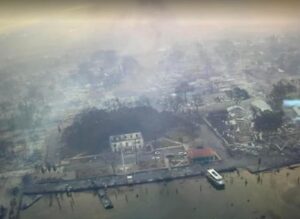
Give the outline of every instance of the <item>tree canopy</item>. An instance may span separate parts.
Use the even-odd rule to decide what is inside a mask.
[[[62,138],[65,144],[65,149],[68,154],[77,153],[92,153],[99,152],[108,148],[109,146],[109,136],[139,131],[142,132],[143,136],[146,141],[160,137],[168,130],[179,126],[180,125],[189,126],[186,122],[170,113],[157,111],[151,107],[144,106],[140,107],[129,108],[125,107],[112,111],[101,110],[95,108],[86,110],[79,114],[75,119],[72,125],[66,128],[63,132]]]
[[[264,111],[254,119],[254,121],[255,129],[259,131],[274,131],[278,129],[282,125],[283,121],[283,114],[284,113],[280,112]]]
[[[282,106],[283,100],[291,93],[296,91],[296,89],[295,85],[294,85],[288,81],[284,81],[282,80],[277,83],[278,84],[273,85],[273,88],[270,95],[272,102],[273,107],[277,108],[275,109],[280,109]]]

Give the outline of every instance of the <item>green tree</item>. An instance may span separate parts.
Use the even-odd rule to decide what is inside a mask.
[[[281,109],[283,101],[289,94],[296,91],[296,89],[295,85],[294,85],[288,81],[284,80],[282,80],[277,83],[278,84],[273,85],[273,88],[270,94],[270,99],[271,97],[272,104],[275,109]]]
[[[265,111],[256,117],[254,120],[255,129],[259,131],[274,131],[281,127],[283,122],[283,112],[274,112],[267,110],[269,111]]]

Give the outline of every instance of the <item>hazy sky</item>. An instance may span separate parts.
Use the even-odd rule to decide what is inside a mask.
[[[282,1],[278,0],[259,0],[255,1],[245,0],[204,0],[194,1],[190,0],[186,1],[164,0],[112,0],[108,1],[74,0],[70,1],[62,0],[58,1],[54,0],[50,1],[44,0],[24,0],[22,1],[2,0],[0,10],[2,19],[17,18],[23,18],[54,17],[52,16],[73,18],[114,16],[125,15],[130,16],[133,14],[137,14],[141,16],[151,16],[154,14],[161,16],[204,17],[222,17],[226,16],[234,19],[240,17],[250,18],[255,17],[284,18],[295,18],[299,15],[300,2],[296,0],[286,0]]]
[[[176,25],[198,25],[200,24],[215,28],[215,27],[236,25],[249,26],[265,26],[277,28],[288,24],[298,24],[300,9],[300,0],[287,0],[283,1],[277,0],[215,0],[183,0],[179,1],[171,0],[97,0],[68,0],[53,1],[39,0],[21,0],[23,1],[2,0],[0,4],[0,31],[6,31],[13,27],[18,27],[42,21],[75,22],[88,22],[92,21],[114,23],[144,23],[151,22],[151,25],[160,25],[161,22],[176,22]]]

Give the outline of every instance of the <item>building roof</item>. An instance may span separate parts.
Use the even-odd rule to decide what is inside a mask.
[[[201,158],[207,157],[211,157],[216,155],[216,152],[212,149],[208,147],[204,147],[206,148],[192,148],[188,149],[187,154],[187,155],[190,159]]]
[[[288,108],[289,107],[300,107],[300,100],[298,99],[285,99],[287,100],[283,100],[283,106]]]
[[[118,135],[114,135],[110,136],[110,141],[111,143],[116,142],[128,141],[133,140],[142,139],[142,136],[141,132],[132,132],[134,133],[129,133]]]
[[[227,108],[228,113],[229,112],[235,110],[240,110],[244,111],[246,110],[242,107],[238,105],[233,105],[235,106],[231,106]]]
[[[298,115],[296,116],[300,116],[300,107],[293,107],[294,112]]]
[[[268,111],[266,110],[272,111],[271,107],[263,100],[261,99],[257,99],[253,101],[252,101],[251,105],[256,108],[263,112],[264,111]]]

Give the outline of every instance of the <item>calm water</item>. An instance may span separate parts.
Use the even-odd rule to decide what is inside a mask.
[[[166,185],[160,184],[150,184],[109,190],[109,195],[114,204],[115,208],[110,210],[104,210],[97,197],[91,192],[73,194],[73,199],[66,196],[58,196],[60,208],[56,197],[46,196],[30,208],[22,212],[21,219],[113,219],[164,219],[168,218],[177,219],[191,219],[195,218],[200,219],[236,219],[268,218],[276,218],[300,219],[300,185],[298,185],[298,178],[300,175],[300,168],[293,170],[283,169],[278,173],[267,173],[261,174],[262,182],[258,182],[258,177],[245,171],[237,172],[224,175],[226,182],[226,189],[221,191],[216,190],[203,178],[194,178],[170,182]]]

